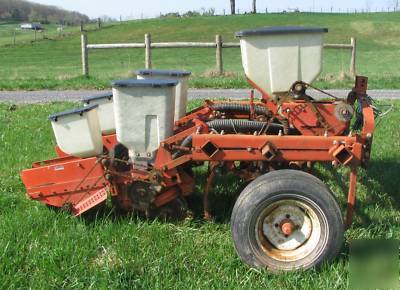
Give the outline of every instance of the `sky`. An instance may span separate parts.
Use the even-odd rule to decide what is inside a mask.
[[[191,10],[195,10],[199,11],[203,8],[215,8],[217,14],[229,13],[230,0],[125,0],[31,0],[31,2],[53,5],[70,10],[82,12],[92,18],[96,18],[105,15],[118,19],[122,17],[123,20],[129,19],[148,18],[155,17],[168,12],[183,12]],[[257,5],[258,11],[265,11],[266,7],[269,11],[273,12],[297,8],[303,11],[330,11],[331,9],[336,12],[353,11],[354,9],[361,10],[379,11],[386,10],[390,7],[393,9],[393,4],[395,0],[298,0],[258,0]],[[252,0],[236,0],[237,9],[242,13],[251,9]]]

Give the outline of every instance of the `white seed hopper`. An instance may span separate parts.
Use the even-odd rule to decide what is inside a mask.
[[[174,122],[175,96],[177,81],[155,79],[139,80],[130,79],[128,80],[113,81],[114,109],[117,140],[129,149],[130,156],[135,159],[142,158],[151,157],[159,145],[161,141],[166,139],[173,134]]]
[[[186,115],[186,111],[188,96],[188,85],[189,87],[188,81],[191,74],[191,71],[169,70],[163,70],[147,69],[142,70],[138,70],[133,73],[137,75],[138,79],[171,79],[179,81],[176,87],[175,104],[175,122]]]
[[[101,93],[87,97],[82,100],[85,106],[96,104],[98,105],[98,115],[101,129],[103,135],[115,134],[116,129],[115,126],[114,111],[113,100],[113,96],[112,92],[104,92],[106,93]]]
[[[294,82],[299,81],[310,83],[320,74],[322,66],[323,35],[329,30],[324,28],[290,27],[271,27],[249,30],[244,30],[235,34],[240,38],[242,61],[246,76],[253,85],[264,93],[271,95],[278,95],[286,93]]]
[[[83,158],[92,157],[101,154],[103,150],[102,136],[97,113],[97,105],[91,105],[81,108],[69,110],[49,116],[49,120],[51,121],[57,144],[62,151],[70,155]]]

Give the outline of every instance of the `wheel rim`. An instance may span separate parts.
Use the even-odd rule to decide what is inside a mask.
[[[319,207],[309,200],[306,202],[302,200],[292,199],[274,201],[262,209],[256,221],[256,238],[258,246],[262,249],[263,253],[272,259],[285,262],[295,262],[308,256],[313,253],[319,255],[314,251],[325,247],[319,247],[319,244],[326,243],[327,231],[328,230],[324,219],[320,220],[321,212]]]

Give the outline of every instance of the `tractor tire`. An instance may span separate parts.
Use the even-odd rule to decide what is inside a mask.
[[[332,193],[322,181],[310,174],[296,170],[277,170],[261,176],[249,184],[243,191],[235,203],[231,219],[231,228],[234,244],[237,252],[242,261],[254,268],[266,268],[271,272],[299,270],[305,270],[313,267],[317,268],[336,257],[342,245],[344,232],[343,218],[338,204]]]

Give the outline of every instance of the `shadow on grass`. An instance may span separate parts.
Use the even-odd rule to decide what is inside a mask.
[[[369,188],[376,187],[375,183],[371,182],[373,180],[378,183],[380,188],[376,188],[382,192],[388,194],[393,201],[393,205],[396,209],[400,209],[400,161],[386,160],[382,161],[372,161],[367,169],[367,178],[366,178],[360,182],[365,182],[365,185]],[[379,202],[379,200],[374,193],[368,194],[367,199],[368,203],[370,198],[374,201]]]

